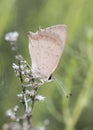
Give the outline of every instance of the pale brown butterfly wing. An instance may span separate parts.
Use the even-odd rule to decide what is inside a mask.
[[[52,32],[57,34],[55,35],[59,35],[58,36],[62,42],[61,43],[61,44],[64,49],[65,40],[66,42],[67,32],[67,26],[65,25],[56,25],[54,26],[53,26],[46,28],[47,33],[48,32]]]
[[[33,75],[40,78],[41,79],[48,79],[49,77],[54,71],[58,63],[60,58],[63,51],[65,41],[66,37],[66,27],[62,25],[58,26],[53,26],[49,28],[43,29],[45,30],[41,29],[39,31],[35,33],[31,33],[30,31],[29,36],[29,48],[30,54],[32,61],[32,65]],[[63,37],[61,36],[61,34],[65,35],[63,36],[64,37],[63,39],[59,37]]]

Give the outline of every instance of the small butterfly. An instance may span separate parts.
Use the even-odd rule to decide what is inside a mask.
[[[33,77],[39,78],[40,80],[45,81],[51,80],[52,75],[56,68],[58,64],[62,54],[66,40],[67,33],[67,29],[66,25],[56,25],[43,29],[39,28],[39,30],[35,33],[30,32],[28,33],[29,43],[29,49],[30,55],[32,62],[32,73]]]

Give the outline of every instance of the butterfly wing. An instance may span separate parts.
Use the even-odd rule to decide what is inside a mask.
[[[56,25],[54,26],[53,26],[46,28],[47,33],[48,32],[52,32],[56,34],[57,36],[58,37],[59,37],[62,42],[61,43],[61,44],[63,48],[66,40],[67,34],[67,26],[65,25]]]
[[[47,28],[43,30],[44,29],[39,29],[39,31],[35,33],[30,32],[29,35],[29,50],[32,61],[32,69],[33,75],[42,79],[48,79],[51,74],[52,73],[53,73],[58,63],[60,58],[63,51],[65,40],[66,38],[60,38],[62,33],[65,33],[64,36],[65,37],[66,37],[66,30],[65,25],[63,30],[63,24],[61,27],[61,24],[59,28],[59,26],[53,26],[49,28]]]

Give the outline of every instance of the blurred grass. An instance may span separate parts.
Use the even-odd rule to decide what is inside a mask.
[[[12,13],[15,3],[16,0],[7,0],[7,3],[5,0],[1,0],[0,3],[0,37],[1,39],[2,35],[7,27],[8,23],[11,21],[13,13],[12,15]]]
[[[52,25],[59,24],[66,24],[68,28],[68,36],[64,52],[62,58],[58,67],[54,75],[56,79],[55,82],[47,83],[39,89],[39,93],[40,93],[47,97],[45,103],[36,103],[34,111],[33,124],[38,127],[38,126],[43,125],[43,121],[47,119],[50,121],[47,130],[53,130],[51,129],[58,130],[93,130],[93,115],[92,117],[93,109],[93,88],[92,90],[93,82],[93,24],[93,0],[80,0],[76,1],[72,0],[30,0],[25,0],[21,1],[15,0],[1,0],[0,3],[0,127],[8,120],[5,116],[5,110],[12,107],[17,104],[18,101],[16,95],[20,90],[20,85],[11,67],[13,62],[15,62],[14,55],[10,50],[10,45],[4,41],[4,37],[5,33],[14,30],[18,31],[20,34],[18,41],[19,49],[22,54],[26,60],[30,63],[30,59],[28,49],[28,45],[27,32],[31,30],[32,31],[37,31],[38,26],[45,27]],[[67,99],[64,95],[72,91],[72,97]],[[15,84],[19,84],[16,87]]]

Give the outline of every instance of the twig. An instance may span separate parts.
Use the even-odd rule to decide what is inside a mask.
[[[19,99],[23,105],[25,110],[24,109],[24,114],[20,117],[17,116],[18,109],[15,111],[11,111],[13,110],[8,111],[8,116],[12,119],[17,121],[22,125],[22,129],[25,129],[26,126],[26,130],[33,130],[32,123],[32,117],[34,105],[36,101],[43,101],[44,99],[44,97],[40,95],[37,95],[38,90],[40,86],[41,85],[42,85],[41,81],[37,81],[32,75],[31,67],[30,66],[23,58],[20,54],[18,50],[17,44],[16,41],[17,43],[18,34],[17,32],[13,32],[8,34],[7,34],[5,38],[8,41],[10,41],[11,47],[13,51],[14,51],[16,56],[16,60],[18,61],[18,65],[17,66],[14,62],[13,66],[14,70],[15,70],[16,74],[19,78],[21,83],[22,93],[21,93],[17,95]]]

